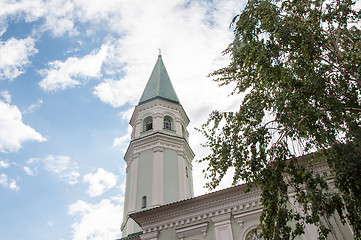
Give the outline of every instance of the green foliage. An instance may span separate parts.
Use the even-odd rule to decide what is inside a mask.
[[[334,234],[328,219],[338,214],[344,222],[346,218],[353,227],[355,238],[361,237],[361,70],[361,35],[360,24],[361,12],[353,10],[354,0],[333,0],[329,1],[311,0],[249,0],[244,10],[232,20],[235,38],[225,51],[231,58],[230,65],[211,74],[221,86],[231,84],[235,86],[232,94],[242,94],[244,99],[237,112],[224,112],[214,111],[200,130],[207,139],[205,146],[212,150],[211,154],[201,160],[209,163],[205,172],[209,188],[215,188],[230,167],[235,169],[233,185],[245,180],[251,186],[260,184],[262,191],[262,201],[264,208],[261,218],[262,235],[267,239],[292,239],[304,233],[305,224],[313,224],[318,227],[320,239],[325,238],[329,234]],[[325,178],[319,175],[311,169],[321,159],[326,159],[334,174],[334,183],[341,193],[336,194],[330,190]],[[305,161],[301,161],[296,157],[316,152],[308,156]],[[289,197],[289,190],[297,193],[293,199]],[[302,214],[295,209],[302,208]],[[294,222],[295,226],[290,226],[290,221]]]

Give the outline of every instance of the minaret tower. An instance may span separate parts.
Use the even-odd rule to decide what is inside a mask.
[[[121,229],[123,237],[142,230],[129,216],[130,214],[185,199],[193,197],[192,162],[194,155],[188,143],[188,133],[187,128],[189,120],[179,100],[173,87],[163,62],[160,52],[158,58],[144,91],[137,106],[136,106],[130,121],[132,128],[131,141],[124,158],[127,164],[126,173],[126,185],[124,207],[124,215]]]

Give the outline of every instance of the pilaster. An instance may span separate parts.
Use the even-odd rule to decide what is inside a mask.
[[[182,125],[181,120],[180,118],[176,118],[175,121],[175,129],[176,133],[178,136],[182,136]]]
[[[162,205],[164,202],[164,173],[163,175],[164,169],[164,148],[160,147],[157,147],[153,149],[154,153],[153,174],[152,199],[152,207],[156,207]]]
[[[229,240],[233,240],[233,236],[232,232],[231,221],[230,222],[231,213],[227,213],[220,215],[211,217],[212,222],[214,223],[215,229],[216,240],[222,240],[226,239]]]
[[[191,193],[191,197],[195,196],[194,195],[194,191],[193,180],[193,173],[192,169],[193,171],[192,163],[189,164],[190,168],[189,173],[190,181]]]
[[[158,113],[154,114],[153,118],[154,128],[155,130],[159,130],[159,131],[163,129],[163,114],[161,113]]]
[[[141,119],[137,119],[135,123],[135,127],[134,125],[135,131],[135,138],[139,137],[141,132],[142,132],[143,128],[142,130],[143,126],[142,128],[142,121]]]
[[[186,187],[185,180],[186,182],[185,175],[185,170],[184,155],[183,151],[177,151],[178,159],[178,173],[179,191],[179,197],[181,200],[186,198]]]
[[[129,205],[128,212],[130,212],[131,213],[136,211],[136,203],[137,193],[138,175],[138,168],[139,158],[139,154],[134,154],[133,156],[133,160],[131,163],[130,167],[131,167],[130,171],[131,171],[130,183],[129,196]]]

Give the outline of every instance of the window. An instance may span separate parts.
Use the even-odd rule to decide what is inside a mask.
[[[143,196],[142,199],[142,208],[146,208],[147,197],[145,196]]]
[[[263,240],[263,237],[260,236],[261,232],[261,230],[256,228],[257,229],[253,229],[247,234],[245,239],[248,240]]]
[[[144,121],[144,131],[147,131],[153,129],[153,120],[151,116],[149,116],[145,118]]]
[[[189,176],[188,171],[188,167],[185,167],[186,177],[188,177]]]
[[[164,129],[171,130],[172,130],[172,118],[168,116],[165,116],[164,119]]]

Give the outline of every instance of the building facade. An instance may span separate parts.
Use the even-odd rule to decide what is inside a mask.
[[[127,164],[126,173],[126,184],[123,222],[121,228],[123,237],[141,230],[139,226],[130,218],[130,214],[185,199],[193,197],[192,162],[194,154],[188,143],[188,138],[189,134],[187,130],[189,120],[175,92],[165,67],[160,53],[158,58],[138,105],[136,106],[130,121],[132,128],[131,141],[129,146],[125,155],[125,160]]]
[[[258,231],[258,226],[260,222],[260,218],[263,207],[261,203],[261,192],[259,188],[252,188],[249,192],[245,192],[246,184],[237,186],[185,200],[161,206],[156,208],[138,212],[129,216],[136,221],[142,228],[142,233],[131,239],[152,240],[254,240],[261,239],[253,234]],[[353,234],[351,228],[348,224],[344,225],[338,217],[332,217],[328,220],[332,226],[334,235],[329,234],[328,239],[341,239],[346,240],[353,239]],[[333,177],[328,166],[326,161],[322,161],[315,165],[315,170],[321,175],[325,177],[330,186],[333,186]],[[306,225],[304,234],[296,238],[300,240],[313,240],[318,239],[318,233],[316,228],[312,225]],[[289,207],[297,209],[297,204],[293,204]],[[290,191],[291,200],[293,193]],[[300,158],[300,162],[306,159]]]
[[[254,234],[257,230],[262,209],[260,188],[253,188],[246,193],[246,185],[241,185],[196,197],[193,197],[192,162],[194,155],[188,143],[189,135],[187,129],[189,120],[174,90],[163,62],[160,54],[140,100],[133,113],[130,123],[133,129],[130,144],[125,156],[127,171],[123,223],[121,227],[123,239],[158,240],[254,240],[259,239]],[[334,228],[334,236],[330,236],[330,239],[352,239],[352,230],[347,224],[343,225],[338,217],[333,217],[330,221]],[[333,187],[333,178],[326,161],[322,161],[315,166],[315,171],[326,178],[329,184]],[[317,230],[314,226],[308,225],[303,235],[297,239],[308,240],[317,239],[318,235]],[[296,203],[289,207],[297,208]],[[302,156],[299,161],[306,161]],[[289,192],[291,199],[293,193]]]

